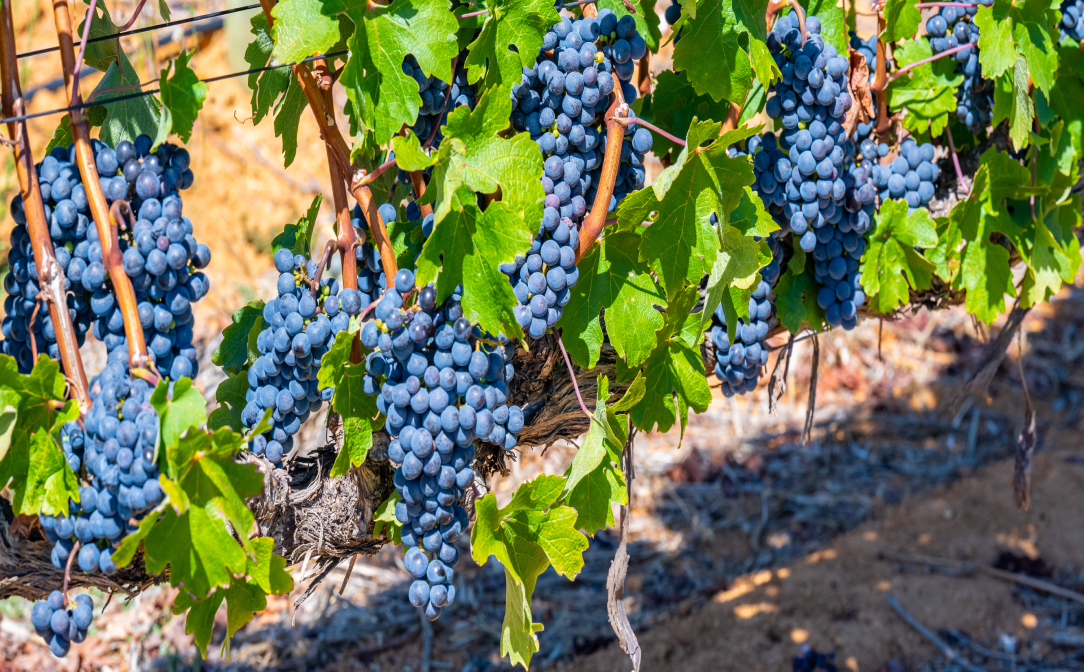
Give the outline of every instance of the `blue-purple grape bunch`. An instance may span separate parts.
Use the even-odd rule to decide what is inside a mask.
[[[454,542],[458,535],[466,531],[470,520],[459,502],[474,480],[475,441],[485,441],[508,451],[514,448],[525,417],[519,406],[509,404],[508,383],[514,374],[511,359],[513,344],[507,338],[483,333],[463,316],[460,287],[444,303],[438,304],[436,290],[430,285],[418,289],[413,305],[403,301],[415,291],[415,274],[406,268],[400,270],[375,307],[375,320],[366,322],[360,333],[361,344],[372,351],[366,358],[365,392],[376,396],[378,410],[386,416],[385,428],[391,438],[387,456],[395,467],[394,484],[402,499],[394,510],[401,529],[405,568],[416,579],[409,588],[408,599],[432,620],[456,598],[452,578],[459,555]]]
[[[86,191],[74,159],[74,148],[57,147],[35,167],[57,261],[65,276],[68,309],[75,329],[78,345],[82,345],[94,319],[89,300],[94,288],[104,282],[106,273],[100,256],[89,260],[75,252],[85,252],[88,235],[98,237],[90,215]],[[37,303],[40,287],[21,194],[12,199],[10,210],[15,223],[10,236],[9,271],[4,280],[5,300],[5,316],[0,326],[3,336],[2,351],[15,359],[21,373],[29,373],[33,366],[33,350],[59,361],[60,352],[49,310]],[[102,143],[94,142],[95,155],[106,161],[111,150]],[[83,271],[92,266],[84,279]],[[34,348],[30,342],[31,334],[34,339]]]
[[[603,9],[596,18],[563,19],[546,32],[535,66],[523,69],[521,82],[513,87],[511,122],[515,130],[528,132],[545,157],[542,181],[545,193],[544,213],[531,247],[511,263],[503,264],[500,270],[509,277],[518,302],[515,311],[517,321],[532,338],[539,338],[557,323],[580,275],[575,262],[579,246],[579,228],[596,196],[607,141],[603,126],[604,117],[617,75],[626,103],[633,103],[638,91],[630,84],[635,62],[648,50],[632,16],[617,17],[612,10]],[[644,153],[651,149],[652,137],[648,131],[630,124],[624,135],[616,181],[609,205],[610,212],[627,193],[644,185]]]
[[[972,48],[960,50],[951,56],[957,61],[957,71],[964,75],[964,80],[958,91],[957,118],[975,135],[980,135],[991,121],[994,91],[994,82],[982,77],[978,46],[980,31],[973,19],[977,11],[977,7],[942,7],[939,13],[929,18],[926,23],[927,36],[934,55],[972,43]],[[979,0],[980,4],[991,6],[992,0]]]
[[[182,213],[183,203],[176,189],[191,186],[188,151],[165,143],[151,153],[151,139],[141,134],[133,143],[121,141],[114,152],[114,161],[122,168],[110,171],[114,162],[99,160],[99,172],[109,181],[113,197],[129,198],[137,220],[130,230],[125,230],[119,240],[125,272],[130,278],[137,298],[139,315],[148,349],[159,372],[173,380],[196,377],[199,369],[196,349],[193,345],[193,319],[192,304],[205,296],[209,289],[209,280],[201,270],[210,263],[210,247],[195,240],[192,221]],[[111,350],[126,345],[120,308],[109,287],[103,286],[95,290],[91,303],[95,315],[94,334]]]
[[[55,656],[62,657],[69,652],[71,644],[84,641],[93,618],[93,602],[89,595],[81,594],[67,603],[62,592],[54,589],[46,600],[34,602],[31,612],[31,620],[35,632],[49,643],[50,650]]]
[[[305,421],[333,396],[333,388],[318,389],[318,376],[322,356],[333,346],[337,334],[347,328],[351,317],[359,314],[367,306],[362,293],[353,289],[340,287],[338,279],[323,277],[316,292],[310,287],[319,272],[318,263],[282,247],[274,256],[275,269],[280,273],[277,282],[277,297],[264,305],[262,315],[264,328],[259,332],[256,343],[260,355],[247,371],[249,386],[241,416],[242,424],[249,429],[255,428],[270,409],[270,429],[252,438],[248,449],[277,464],[294,448],[294,436]]]
[[[748,303],[748,318],[738,318],[735,337],[730,337],[726,325],[726,319],[722,306],[718,306],[714,313],[709,335],[716,351],[716,362],[714,373],[721,382],[722,393],[728,398],[753,391],[757,386],[759,370],[767,363],[769,353],[765,343],[768,333],[778,322],[775,316],[773,288],[779,278],[783,255],[783,249],[776,238],[770,236],[766,241],[774,258],[760,272],[761,278]],[[710,218],[712,225],[718,224],[715,212]]]
[[[1065,0],[1061,3],[1060,10],[1061,17],[1058,27],[1061,41],[1067,39],[1080,44],[1084,38],[1084,28],[1083,17],[1084,5],[1083,0]]]

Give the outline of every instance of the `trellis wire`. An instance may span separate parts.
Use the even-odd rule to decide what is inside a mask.
[[[161,88],[156,88],[106,99],[96,99],[92,101],[57,109],[32,113],[0,119],[0,124],[18,122],[40,117],[84,109],[95,106],[124,101],[152,95],[159,92]],[[348,54],[347,49],[324,54],[312,56],[296,62],[262,67],[198,80],[204,83],[210,83],[223,80],[266,71],[289,67],[303,63],[340,56]]]
[[[204,19],[213,18],[238,12],[260,8],[260,3],[253,4],[173,21],[139,28],[114,34],[95,37],[87,40],[87,44],[116,39],[123,37],[195,22]],[[17,55],[17,59],[21,59],[53,52],[59,50],[59,46],[54,46],[23,53]]]

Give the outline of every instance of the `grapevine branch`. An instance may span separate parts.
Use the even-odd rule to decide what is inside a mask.
[[[291,67],[310,108],[317,121],[320,134],[347,181],[349,190],[361,207],[382,260],[382,266],[387,278],[393,278],[398,269],[390,238],[371,191],[363,182],[367,176],[366,171],[354,165],[350,158],[351,152],[336,123],[333,110],[325,105],[320,88],[313,75],[304,64],[295,63]],[[276,0],[259,0],[270,29],[274,24],[272,13]]]
[[[336,212],[337,238],[334,243],[342,255],[343,287],[357,291],[357,260],[354,253],[357,237],[352,223],[348,204],[344,178],[330,147],[326,146],[334,207]],[[315,62],[314,71],[318,74],[325,109],[331,109],[333,105],[332,92],[333,79],[328,71],[327,61],[321,60]],[[319,292],[319,276],[328,260],[323,258],[318,270],[318,277],[314,280],[313,291]],[[325,254],[330,257],[330,247]]]
[[[617,176],[625,127],[619,120],[627,114],[629,109],[624,100],[621,88],[621,80],[612,72],[614,80],[614,100],[606,112],[607,144],[604,156],[600,180],[592,207],[580,230],[576,261],[578,263],[596,241],[603,230]]]
[[[81,547],[81,541],[76,541],[69,553],[65,565],[64,574],[64,578],[61,591],[64,598],[65,608],[71,602],[68,596],[68,590],[70,581],[72,565],[75,558]]]
[[[25,121],[7,124],[8,132],[13,144],[15,166],[39,279],[39,296],[48,302],[50,317],[55,330],[64,370],[71,383],[71,390],[83,413],[90,409],[87,380],[78,348],[76,333],[67,306],[64,274],[55,257],[30,147]],[[2,7],[0,34],[0,74],[2,81],[0,100],[4,116],[23,113],[24,105],[18,76],[11,5],[11,0],[0,0]],[[34,336],[31,328],[29,338],[34,344]]]
[[[65,81],[71,85],[71,105],[76,105],[79,101],[79,78],[81,67],[84,57],[92,21],[96,7],[97,0],[90,0],[84,24],[79,52],[69,79],[67,67],[65,71]],[[68,41],[71,42],[71,25],[66,4],[63,12],[67,18],[67,29]],[[61,49],[62,63],[66,63],[71,56],[65,57],[63,46]],[[59,9],[54,1],[54,17],[58,15]],[[58,36],[62,26],[58,23]]]
[[[423,171],[410,171],[409,173],[416,202],[420,201],[425,193],[426,187]],[[432,205],[428,203],[426,204],[419,204],[420,212],[424,218],[433,213]]]
[[[78,166],[83,179],[90,209],[102,248],[103,262],[113,286],[122,315],[131,368],[145,368],[150,360],[138,311],[138,304],[131,281],[123,266],[123,257],[118,242],[117,229],[118,223],[112,215],[120,215],[122,209],[127,209],[128,218],[132,219],[132,210],[125,201],[114,202],[114,211],[110,209],[103,193],[93,154],[85,113],[81,110],[74,110],[69,113]],[[78,66],[84,51],[86,35],[93,16],[93,0],[84,31],[84,41],[79,54],[79,60],[73,60],[72,25],[66,0],[54,0],[54,13],[65,80],[73,83],[73,105],[79,103],[79,93],[77,88]]]

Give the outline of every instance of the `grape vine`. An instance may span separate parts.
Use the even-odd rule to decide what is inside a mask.
[[[205,653],[217,609],[227,601],[229,638],[274,596],[294,587],[286,564],[315,565],[309,592],[344,559],[400,544],[406,598],[426,618],[455,617],[463,560],[501,563],[508,583],[500,653],[527,669],[543,635],[531,605],[537,577],[550,568],[573,581],[582,569],[589,537],[629,516],[629,443],[636,432],[680,430],[713,402],[710,378],[725,397],[756,394],[776,351],[787,367],[793,340],[869,319],[893,319],[916,306],[960,304],[979,321],[992,325],[1012,299],[1024,310],[1050,299],[1081,265],[1082,2],[1066,0],[1057,7],[893,0],[877,8],[878,33],[861,37],[839,7],[803,2],[669,4],[660,22],[645,3],[469,3],[411,0],[382,4],[262,0],[245,54],[253,124],[272,123],[288,168],[304,142],[324,148],[333,190],[257,253],[277,275],[275,295],[239,306],[212,359],[224,373],[210,417],[202,390],[192,307],[212,290],[208,226],[183,211],[182,193],[196,183],[188,144],[209,92],[184,50],[162,69],[155,91],[143,91],[109,12],[87,14],[95,47],[80,44],[65,3],[53,5],[61,63],[74,94],[42,160],[33,159],[26,112],[20,84],[9,5],[2,6],[2,101],[20,188],[14,199],[0,349],[0,394],[14,411],[11,447],[0,455],[0,484],[48,552],[52,574],[32,582],[0,581],[34,600],[30,623],[58,657],[87,637],[94,605],[81,586],[133,593],[162,580],[182,588],[174,604]],[[578,441],[567,471],[519,483],[500,507],[491,481],[525,450],[560,438]],[[316,506],[348,474],[360,487],[346,520]],[[88,336],[106,346],[106,367],[88,378],[80,350]],[[77,73],[83,65],[107,73],[84,104]],[[308,518],[323,522],[317,541],[276,521]],[[303,425],[322,430],[328,445],[305,445]],[[334,226],[317,238],[324,205],[332,207]],[[309,109],[319,134],[300,121]]]

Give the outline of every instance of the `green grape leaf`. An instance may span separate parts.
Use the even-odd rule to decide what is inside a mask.
[[[955,74],[955,59],[942,60],[924,64],[912,69],[908,73],[889,83],[887,91],[890,108],[909,110],[903,120],[906,128],[917,134],[939,135],[945,130],[949,115],[957,109],[957,90],[963,79],[963,75]],[[893,53],[900,68],[931,56],[932,52],[927,40],[922,39],[916,41],[908,40]]]
[[[288,224],[284,226],[284,230],[272,240],[272,255],[280,249],[285,248],[290,249],[293,254],[311,257],[311,243],[316,224],[317,215],[324,196],[318,193],[314,198],[305,216],[299,219],[297,224]]]
[[[170,498],[142,520],[137,531],[124,538],[112,558],[120,568],[131,562],[142,543],[147,571],[159,575],[169,566],[169,582],[196,600],[204,600],[213,589],[229,587],[235,576],[246,573],[249,563],[248,553],[254,552],[252,536],[256,529],[253,515],[246,506],[245,499],[262,492],[263,478],[255,465],[234,462],[234,456],[244,443],[242,437],[228,429],[220,429],[213,436],[194,428],[173,444],[166,444],[165,450],[169,476],[162,474],[159,479]]]
[[[33,502],[37,497],[27,498],[28,474],[31,467],[33,437],[41,430],[48,430],[53,427],[56,414],[55,407],[64,397],[65,381],[58,362],[41,353],[30,375],[19,374],[16,361],[7,355],[0,355],[0,409],[3,409],[5,422],[10,423],[4,428],[5,440],[4,450],[0,455],[0,488],[7,488],[12,491],[11,502],[13,510],[17,513],[36,514],[38,506]]]
[[[819,287],[815,280],[813,264],[792,266],[791,262],[783,272],[775,288],[777,299],[775,306],[777,315],[782,325],[793,334],[798,333],[806,325],[816,330],[821,328],[824,313],[818,305],[816,298]],[[803,259],[799,254],[792,260]]]
[[[644,396],[630,411],[630,416],[636,426],[644,431],[651,431],[655,425],[661,433],[668,431],[678,419],[684,429],[690,407],[700,414],[707,409],[711,398],[698,343],[691,343],[687,322],[700,323],[700,315],[696,313],[691,316],[690,312],[699,297],[697,285],[682,289],[673,297],[665,315],[665,323],[656,333],[657,345],[642,367],[646,389]]]
[[[214,364],[223,368],[229,373],[240,371],[250,360],[248,346],[252,329],[263,328],[262,313],[265,303],[258,300],[249,303],[233,313],[231,326],[226,327],[223,333],[223,338],[213,355],[212,360]]]
[[[248,379],[248,369],[244,368],[232,375],[228,374],[226,379],[221,382],[216,388],[215,397],[219,405],[210,415],[208,419],[208,428],[213,431],[223,427],[229,428],[240,433],[245,431],[241,416],[242,411],[247,403],[245,396],[249,388]]]
[[[96,3],[94,15],[88,35],[88,41],[84,54],[84,63],[103,73],[120,57],[127,61],[127,57],[119,49],[118,40],[101,40],[93,43],[89,40],[115,35],[119,32],[119,28],[114,22],[105,5]],[[80,21],[76,31],[76,35],[83,36],[87,15],[83,12],[84,19]]]
[[[698,94],[708,94],[715,100],[726,100],[739,104],[744,101],[751,86],[753,74],[750,57],[739,44],[739,37],[743,29],[738,23],[730,4],[717,0],[698,0],[696,10],[697,20],[689,19],[684,22],[682,39],[675,44],[673,59],[675,69],[685,71],[690,82]],[[706,58],[706,54],[713,54],[713,58]]]
[[[1046,99],[1053,110],[1066,125],[1065,132],[1070,134],[1072,139],[1071,143],[1081,159],[1084,140],[1084,106],[1084,69],[1083,60],[1077,45],[1069,46],[1065,44],[1059,47],[1059,68],[1056,74],[1055,83]]]
[[[383,146],[406,125],[414,124],[422,103],[417,81],[402,70],[407,55],[413,55],[425,76],[434,76],[449,83],[452,77],[452,62],[458,53],[456,43],[457,21],[447,2],[440,0],[396,0],[388,5],[371,5],[343,0],[323,0],[325,14],[346,13],[356,27],[348,43],[350,58],[344,67],[340,79],[358,121],[365,130],[373,131],[376,143]]]
[[[1016,59],[1016,52],[1013,34],[1013,21],[1009,18],[1010,0],[1002,0],[992,6],[979,5],[973,20],[980,30],[979,45],[979,60],[984,78],[994,79],[1000,76],[1009,68],[1013,66]]]
[[[180,614],[188,610],[185,625],[185,633],[194,636],[194,642],[204,658],[212,636],[216,613],[225,600],[227,607],[227,635],[223,642],[222,657],[228,658],[231,639],[242,626],[252,620],[255,613],[267,608],[266,596],[273,594],[282,595],[290,592],[294,584],[290,574],[285,571],[286,560],[273,553],[274,540],[269,537],[261,537],[251,541],[252,553],[247,559],[246,574],[251,578],[246,581],[233,576],[229,588],[218,588],[203,600],[195,600],[192,595],[183,591],[178,594],[172,609],[174,614]]]
[[[886,27],[881,34],[882,42],[887,43],[892,43],[904,40],[910,40],[919,30],[919,25],[922,17],[920,10],[916,8],[917,0],[888,0],[885,6],[884,13]]]
[[[500,189],[503,201],[534,233],[542,217],[544,192],[540,182],[543,166],[543,158],[538,146],[527,133],[519,133],[507,138],[502,137],[510,127],[509,119],[512,105],[507,88],[494,88],[483,92],[474,110],[466,106],[457,107],[447,117],[442,144],[430,183],[435,195],[435,231],[441,224],[461,183],[478,194],[492,194]]]
[[[707,216],[698,213],[716,212],[730,215],[744,194],[743,188],[754,181],[753,167],[747,157],[728,158],[728,146],[751,135],[758,130],[745,127],[718,137],[712,131],[719,124],[701,125],[694,122],[687,137],[687,146],[673,166],[670,180],[659,180],[650,187],[655,197],[644,205],[641,216],[646,219],[652,210],[659,214],[643,235],[639,257],[653,269],[669,298],[686,285],[698,283],[712,268],[718,254],[719,240]],[[711,145],[701,146],[705,140],[712,140]]]
[[[143,134],[153,137],[157,135],[161,106],[156,96],[149,95],[120,101],[101,103],[107,112],[100,134],[100,140],[113,147],[122,140],[134,141],[137,136]],[[111,62],[88,100],[99,98],[107,101],[111,98],[124,96],[113,91],[126,87],[131,88],[140,86],[140,78],[126,57],[121,53],[119,62]]]
[[[359,466],[364,462],[373,442],[373,431],[383,425],[383,418],[378,411],[375,398],[365,394],[363,387],[363,379],[366,374],[364,364],[350,364],[341,368],[335,386],[335,390],[332,401],[332,409],[342,417],[344,437],[339,453],[330,474],[333,479],[348,472],[351,466]]]
[[[759,88],[764,91],[765,87],[771,86],[781,78],[781,73],[767,46],[761,41],[749,38],[749,47],[751,65],[757,78],[747,96],[748,100],[755,88]]]
[[[1004,119],[1008,120],[1009,135],[1015,150],[1025,146],[1033,127],[1034,107],[1029,91],[1030,72],[1025,59],[1019,55],[1015,60],[1013,67],[997,80],[995,90],[992,123],[997,126]]]
[[[717,103],[707,94],[698,95],[688,80],[685,72],[664,71],[658,76],[654,90],[645,98],[639,116],[679,137],[685,136],[693,119],[724,119],[729,110],[729,103],[722,101]],[[654,135],[652,152],[658,157],[670,164],[674,163],[681,149],[679,145],[662,136]]]
[[[261,72],[251,72],[248,76],[248,85],[252,92],[251,103],[254,125],[258,124],[287,90],[294,77],[292,70],[286,67],[272,69]],[[250,19],[251,29],[254,39],[247,47],[244,54],[245,60],[251,70],[257,70],[265,67],[270,61],[275,44],[264,13],[256,11]]]
[[[507,277],[499,271],[499,265],[511,262],[530,245],[533,230],[503,201],[492,202],[485,212],[479,210],[474,193],[461,189],[451,201],[450,213],[435,226],[417,261],[417,281],[420,286],[435,281],[439,302],[444,301],[459,284],[463,286],[462,306],[465,318],[491,333],[501,333],[513,339],[520,338],[521,330],[513,311],[516,299]]]
[[[208,89],[207,84],[199,80],[189,65],[193,52],[181,51],[173,61],[167,63],[160,76],[160,93],[163,105],[157,135],[154,142],[155,147],[165,141],[171,132],[177,135],[186,143],[190,140],[193,126],[207,96]],[[169,73],[173,69],[172,77]]]
[[[663,326],[663,317],[654,307],[666,305],[666,297],[653,279],[646,264],[637,260],[638,238],[632,233],[617,231],[608,234],[586,254],[579,264],[580,280],[570,291],[571,297],[557,326],[562,330],[563,341],[573,361],[583,368],[593,368],[599,357],[603,334],[599,317],[601,309],[605,311],[609,340],[619,355],[632,367],[639,367],[656,345],[654,332]]]
[[[616,412],[634,406],[644,395],[644,378],[638,377],[622,400],[610,407],[606,407],[609,385],[606,377],[601,374],[598,378],[598,391],[595,409],[595,419],[566,473],[565,499],[578,512],[575,527],[591,537],[600,529],[614,525],[612,504],[626,505],[627,495],[625,480],[619,463],[628,437],[628,419],[626,415],[617,415]]]
[[[427,156],[422,150],[418,139],[413,133],[409,133],[405,136],[395,136],[392,140],[393,149],[396,159],[398,169],[406,171],[420,171],[433,165],[437,157]]]
[[[542,625],[533,623],[529,606],[537,577],[551,565],[559,573],[573,580],[583,566],[583,553],[589,542],[574,526],[578,512],[560,501],[566,479],[559,476],[541,475],[520,485],[508,505],[499,509],[494,494],[489,493],[476,502],[476,521],[471,535],[472,557],[481,566],[493,557],[505,567],[507,579],[506,613],[502,628],[501,656],[510,656],[510,663],[528,667],[532,654],[538,651],[538,642],[534,634],[542,629]]]
[[[1038,22],[1036,18],[1047,19],[1046,12],[1037,17],[1016,9],[1016,19],[1014,29],[1015,40],[1020,52],[1020,58],[1024,58],[1027,64],[1026,68],[1034,83],[1046,96],[1051,92],[1059,65],[1059,59],[1054,42],[1045,22]],[[1016,62],[1015,69],[1020,68]]]
[[[297,152],[298,140],[298,130],[301,117],[307,106],[307,101],[301,87],[295,78],[291,77],[286,92],[275,111],[275,118],[273,126],[276,137],[281,137],[284,157],[284,167],[288,167],[292,164]]]
[[[767,245],[754,239],[734,225],[737,215],[744,217],[739,208],[732,212],[732,222],[720,229],[721,250],[710,274],[706,289],[704,305],[701,315],[701,330],[709,328],[714,310],[723,303],[729,333],[735,333],[735,321],[739,316],[746,317],[748,299],[757,288],[760,276],[757,272],[772,259]],[[744,216],[760,218],[762,214],[767,215],[758,197],[744,196],[745,205],[755,212]],[[750,220],[744,218],[739,221],[744,224]],[[767,222],[777,227],[770,217]]]
[[[401,533],[402,525],[395,516],[395,506],[403,499],[396,489],[385,500],[374,513],[374,524],[373,537],[378,538],[385,536],[397,544],[401,544]]]
[[[916,247],[931,248],[938,243],[935,226],[927,209],[918,207],[911,214],[904,200],[888,200],[883,203],[875,218],[875,229],[869,237],[868,245],[860,263],[861,282],[865,292],[870,299],[870,306],[880,313],[889,314],[900,306],[909,303],[909,289],[928,290],[935,265],[916,251]]]
[[[520,83],[522,67],[533,67],[545,32],[560,19],[553,3],[548,0],[525,0],[514,3],[507,3],[501,0],[486,0],[482,4],[488,11],[474,41],[468,45],[468,56],[465,63],[469,80],[473,82],[483,80],[483,85],[489,87],[500,84],[508,88]]]
[[[326,53],[339,39],[340,35],[338,20],[322,13],[322,0],[281,0],[270,10],[274,19],[273,34],[275,44],[272,56],[276,63],[284,64],[298,62],[313,55]]]
[[[32,435],[26,484],[22,508],[24,513],[39,512],[49,515],[68,515],[69,501],[79,502],[79,477],[68,464],[60,445],[49,431],[41,427]]]
[[[160,426],[156,442],[155,461],[157,464],[161,448],[175,445],[189,429],[203,425],[207,423],[206,403],[201,392],[193,386],[191,379],[184,378],[174,382],[172,393],[168,392],[169,384],[164,380],[159,383],[151,395],[150,402],[158,414]],[[178,476],[178,465],[168,463],[167,473],[176,480]]]

